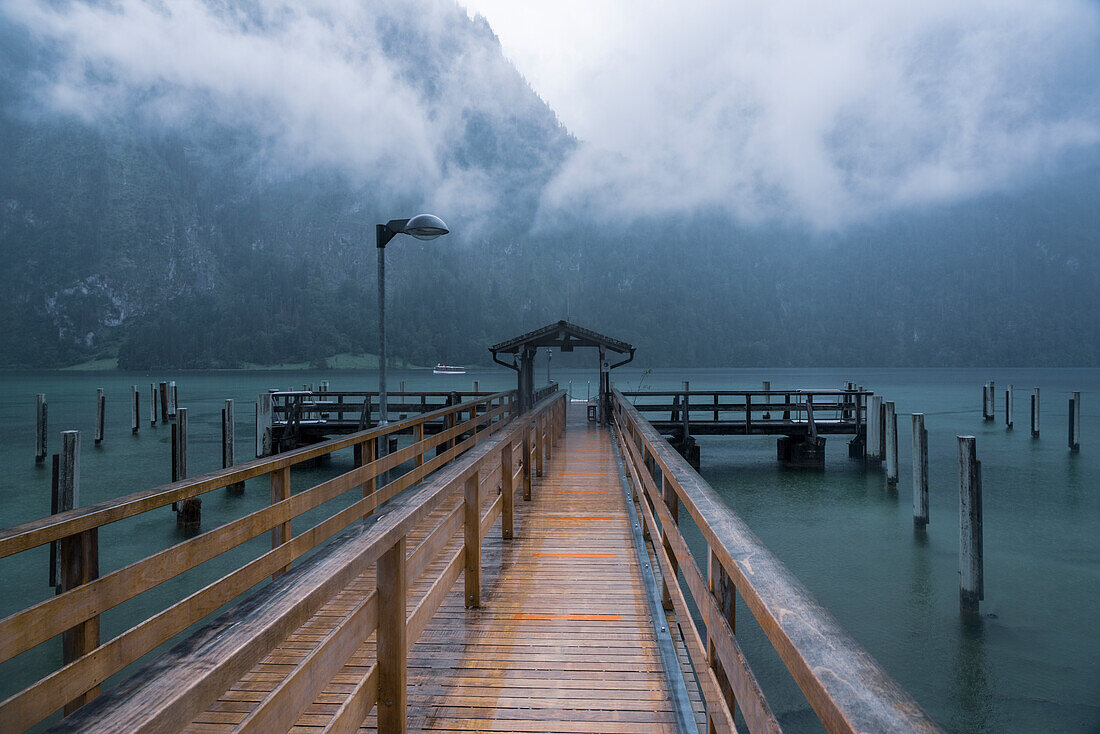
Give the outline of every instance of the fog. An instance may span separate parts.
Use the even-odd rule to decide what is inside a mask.
[[[718,3],[696,0],[675,3],[558,1],[515,4],[504,0],[463,0],[471,12],[484,13],[502,38],[505,51],[584,143],[547,193],[549,210],[591,208],[620,215],[681,213],[718,207],[748,222],[792,217],[820,228],[833,228],[880,213],[959,201],[978,194],[1025,183],[1100,140],[1100,5],[1085,0],[950,2],[946,0],[818,3],[783,0]]]

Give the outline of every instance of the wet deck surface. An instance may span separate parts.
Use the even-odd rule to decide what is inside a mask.
[[[610,433],[586,422],[581,409],[570,409],[567,431],[555,446],[543,476],[535,479],[531,502],[524,502],[517,492],[514,540],[502,541],[498,519],[482,548],[482,608],[465,610],[460,578],[409,654],[409,729],[415,731],[575,732],[674,732],[676,727],[634,547]],[[231,731],[373,587],[373,573],[356,580],[194,721],[188,731]],[[292,732],[320,732],[373,662],[374,642],[371,637],[300,718]],[[412,585],[408,607],[410,612],[461,542],[461,532],[428,571]],[[410,549],[462,499],[457,494],[410,538]],[[485,510],[496,497],[495,479],[485,492]],[[361,726],[364,731],[374,729],[373,713]]]

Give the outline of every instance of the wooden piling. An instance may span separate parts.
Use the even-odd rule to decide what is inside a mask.
[[[59,594],[98,578],[98,528],[92,528],[51,543],[51,584]],[[54,477],[51,503],[54,513],[69,511],[79,505],[80,469],[79,465],[80,437],[78,431],[66,431],[61,434],[61,453],[54,455]],[[99,618],[96,614],[62,633],[62,664],[66,665],[86,655],[99,646]],[[68,715],[98,695],[100,688],[96,685],[78,695],[64,706],[64,713]]]
[[[168,388],[168,418],[175,418],[178,412],[178,395],[176,381],[170,381]]]
[[[94,436],[94,445],[99,446],[102,442],[104,437],[105,421],[105,396],[102,388],[97,388],[97,399],[96,422]]]
[[[270,392],[258,394],[255,406],[255,451],[257,457],[263,457],[273,454],[273,399]]]
[[[38,464],[44,463],[47,455],[47,403],[45,394],[36,394],[36,446],[35,463]]]
[[[173,434],[175,441],[175,464],[173,481],[178,481],[188,477],[188,410],[184,408],[177,408],[175,422],[173,426]],[[201,524],[201,498],[193,497],[185,499],[178,503],[177,518],[177,526],[189,530],[197,530]]]
[[[865,458],[868,463],[875,464],[880,463],[884,457],[884,437],[880,418],[883,408],[883,401],[881,396],[871,396],[867,419],[867,446]]]
[[[912,415],[912,432],[913,450],[912,454],[913,470],[913,514],[914,526],[918,528],[925,528],[929,522],[928,467],[928,435],[924,423],[924,414],[917,413]]]
[[[155,383],[150,383],[150,426],[154,428],[157,424],[158,413],[157,406],[157,393]]]
[[[140,423],[140,395],[136,385],[131,385],[131,432],[136,435],[139,431]]]
[[[168,383],[162,380],[159,384],[160,422],[167,424],[168,422]]]
[[[959,467],[960,525],[960,609],[965,612],[977,612],[980,601],[984,599],[982,492],[981,465],[976,456],[976,442],[974,436],[958,436]]]
[[[71,510],[79,503],[80,453],[80,431],[62,431],[61,436],[61,452],[53,455],[53,468],[51,506],[51,513],[55,514]],[[61,573],[58,561],[59,541],[52,541],[50,551],[50,585],[58,589],[61,584]]]
[[[898,444],[897,419],[894,401],[884,401],[885,413],[885,449],[886,481],[887,487],[896,487],[899,475],[898,458]]]
[[[1074,392],[1072,393],[1069,403],[1068,422],[1068,445],[1071,452],[1079,452],[1080,448],[1080,392]]]
[[[1030,398],[1030,430],[1032,438],[1038,438],[1040,434],[1040,389],[1035,387]]]
[[[1013,430],[1014,396],[1014,385],[1009,385],[1005,392],[1005,420],[1006,430]]]
[[[233,399],[225,399],[225,405],[221,411],[222,423],[222,468],[228,468],[235,465],[235,434],[234,403]],[[226,490],[239,493],[243,491],[245,487],[244,481],[227,485]]]
[[[987,384],[988,398],[987,402],[988,412],[984,415],[984,419],[990,421],[995,420],[996,409],[995,402],[995,385],[994,381],[989,381]]]
[[[473,383],[473,389],[474,393],[479,393],[480,391],[479,380],[474,380]]]
[[[771,382],[766,380],[762,382],[762,387],[765,392],[770,392],[771,388]],[[771,417],[769,409],[766,408],[762,418],[765,420],[770,420]],[[766,406],[771,404],[771,400],[770,395],[765,395],[764,401]]]

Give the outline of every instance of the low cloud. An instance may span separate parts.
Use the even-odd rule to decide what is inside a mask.
[[[276,171],[338,170],[354,185],[365,185],[380,198],[461,213],[471,226],[497,203],[477,186],[489,180],[481,164],[453,160],[471,114],[498,120],[533,99],[488,34],[473,29],[459,6],[435,0],[364,2],[345,0],[218,2],[211,0],[115,0],[111,2],[0,0],[0,22],[14,22],[30,34],[33,42],[51,50],[30,86],[37,87],[37,101],[52,112],[74,115],[93,123],[141,124],[184,132],[219,127],[247,133],[263,162]],[[444,68],[425,71],[416,67],[418,57]]]
[[[688,0],[682,3],[641,2],[622,14],[619,2],[602,6],[580,31],[576,52],[567,71],[540,65],[539,54],[517,55],[521,67],[585,143],[546,192],[543,214],[550,220],[559,209],[595,209],[626,216],[721,210],[747,223],[791,218],[827,230],[882,213],[956,201],[1023,182],[1038,171],[1049,172],[1066,155],[1097,148],[1100,131],[1100,5],[1089,0],[909,1],[807,3],[801,0],[775,0],[729,3]],[[509,50],[508,26],[502,26],[503,45]],[[493,20],[492,0],[483,9]]]

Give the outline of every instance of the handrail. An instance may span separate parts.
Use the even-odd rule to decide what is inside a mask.
[[[616,431],[650,534],[663,540],[653,546],[666,580],[675,579],[677,565],[704,620],[707,645],[704,649],[678,583],[668,584],[668,594],[677,611],[712,721],[721,723],[731,714],[734,695],[727,698],[710,679],[727,679],[751,731],[775,731],[776,724],[737,643],[733,624],[733,597],[739,593],[828,732],[884,731],[938,731],[938,727],[907,692],[903,690],[843,628],[717,494],[661,436],[620,391],[613,393]],[[707,576],[703,575],[677,527],[681,503],[707,543]]]
[[[484,438],[513,423],[509,437],[538,418],[525,416],[516,423],[514,394],[506,391],[436,411],[434,418],[467,411],[471,417],[427,438],[421,431],[412,445],[360,465],[347,472],[292,495],[273,496],[272,504],[110,573],[63,590],[60,594],[0,620],[0,662],[56,636],[94,623],[94,642],[61,668],[0,703],[0,731],[18,730],[37,722],[61,706],[80,701],[103,680],[269,576],[283,574],[291,562],[370,513],[381,504],[472,449]],[[312,458],[399,432],[433,418],[426,415],[251,463],[244,468],[225,469],[188,482],[181,482],[7,529],[0,540],[6,555],[59,538],[67,539],[77,526],[78,537],[95,532],[101,525],[253,476],[270,473],[273,485],[288,486],[289,467]],[[269,531],[273,532],[272,549],[101,645],[99,644],[97,615],[248,540]],[[289,520],[342,494],[362,487],[363,497],[294,538],[289,534]],[[414,467],[381,488],[373,486],[382,474],[413,459]],[[529,454],[519,460],[525,469],[532,464]],[[529,497],[529,479],[520,482]],[[439,453],[428,460],[425,455],[435,448]]]

